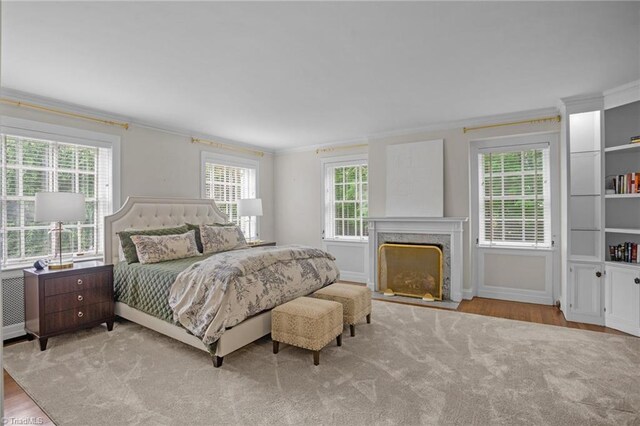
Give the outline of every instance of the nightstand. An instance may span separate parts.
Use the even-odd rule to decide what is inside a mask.
[[[268,241],[258,241],[260,242],[252,243],[249,242],[247,243],[250,248],[261,247],[272,246],[276,246],[276,242]]]
[[[113,330],[114,314],[113,275],[113,265],[105,265],[102,261],[77,262],[72,268],[59,270],[37,270],[33,268],[24,269],[25,303],[25,328],[29,339],[38,338],[41,350],[45,351],[49,337],[106,323],[109,331]]]

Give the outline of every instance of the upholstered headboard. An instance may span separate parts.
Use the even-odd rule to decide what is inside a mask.
[[[128,197],[125,203],[117,212],[112,215],[105,217],[105,245],[104,250],[106,263],[112,262],[115,266],[119,261],[119,239],[116,233],[128,229],[137,229],[171,227],[181,225],[185,223],[201,224],[210,223],[225,223],[229,220],[226,215],[220,211],[213,200],[207,199],[156,198],[150,197]]]

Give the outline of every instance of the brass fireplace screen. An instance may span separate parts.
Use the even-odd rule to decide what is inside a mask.
[[[429,301],[442,300],[443,266],[443,254],[441,249],[434,245],[424,245],[387,243],[380,245],[378,252],[378,277],[379,289],[389,296],[398,295],[421,298]]]

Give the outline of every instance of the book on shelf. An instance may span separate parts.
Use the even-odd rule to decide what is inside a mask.
[[[634,136],[630,138],[630,143],[640,143],[640,135],[636,136]]]
[[[633,194],[640,193],[640,171],[637,172],[627,173],[623,175],[615,175],[607,177],[608,181],[607,186],[608,189],[613,189],[615,194]]]
[[[609,248],[610,261],[632,263],[636,264],[640,263],[640,259],[638,256],[638,244],[631,242],[625,242],[616,246],[610,244]]]

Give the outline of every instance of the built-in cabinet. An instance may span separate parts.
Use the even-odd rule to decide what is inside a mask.
[[[566,171],[563,175],[563,215],[565,219],[563,252],[564,262],[561,307],[568,320],[603,325],[640,336],[640,263],[618,262],[611,258],[609,247],[630,242],[640,243],[640,194],[613,194],[611,189],[614,176],[640,171],[640,144],[629,144],[630,138],[640,134],[640,82],[630,85],[629,95],[620,101],[619,91],[612,91],[614,100],[608,100],[606,95],[576,97],[563,100],[564,121],[561,158]]]
[[[601,324],[603,321],[603,316],[602,301],[604,296],[602,282],[602,269],[600,265],[596,263],[583,263],[571,262],[569,269],[569,302],[568,311],[566,317],[573,321]]]
[[[605,322],[607,326],[632,334],[640,336],[640,268],[633,266],[615,265],[607,265],[605,283]]]

